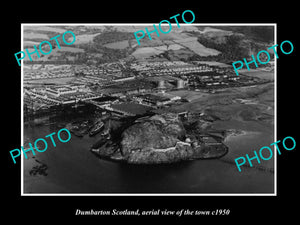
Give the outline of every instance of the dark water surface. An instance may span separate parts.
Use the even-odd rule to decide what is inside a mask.
[[[98,136],[90,137],[86,134],[83,138],[77,137],[73,134],[70,141],[66,143],[59,142],[56,136],[54,138],[57,146],[53,147],[50,140],[47,137],[48,145],[48,149],[42,153],[37,152],[35,158],[24,159],[24,193],[60,193],[64,194],[71,193],[78,193],[82,194],[89,193],[101,194],[110,193],[198,193],[274,193],[274,173],[253,168],[243,168],[243,172],[238,172],[233,159],[239,156],[239,151],[241,156],[258,148],[259,146],[268,145],[273,142],[272,135],[268,134],[266,139],[266,132],[262,128],[258,132],[242,137],[238,137],[231,138],[226,144],[230,147],[228,155],[220,159],[200,160],[190,161],[167,165],[150,165],[146,166],[136,165],[130,165],[122,163],[108,161],[100,159],[89,151],[90,147],[98,138]],[[67,122],[62,123],[61,121],[40,125],[25,125],[24,130],[25,150],[28,145],[26,145],[26,140],[32,143],[38,138],[42,138],[51,133],[56,132],[64,126]],[[46,174],[29,174],[33,167],[42,164],[47,165]]]

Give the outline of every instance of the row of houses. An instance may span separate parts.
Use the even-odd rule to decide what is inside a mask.
[[[139,62],[131,63],[130,68],[135,70],[138,71],[145,71],[153,69],[171,68],[178,67],[182,67],[187,66],[185,67],[191,66],[191,65],[185,62],[181,61],[158,61],[156,62]]]
[[[31,88],[33,89],[25,88],[24,91],[24,98],[29,105],[39,104],[50,107],[51,106],[61,104],[72,104],[81,101],[85,101],[98,98],[102,96],[101,94],[97,94],[93,93],[83,85],[65,85],[61,86],[54,86],[43,88]]]
[[[24,81],[33,80],[44,79],[61,78],[68,77],[72,77],[73,75],[74,74],[70,72],[66,72],[62,73],[58,72],[54,73],[48,72],[42,71],[44,72],[37,71],[35,72],[24,72]]]
[[[199,86],[197,85],[204,86],[210,86],[225,85],[229,85],[229,83],[231,83],[240,79],[240,77],[235,75],[236,74],[220,73],[209,71],[210,72],[200,73],[193,73],[180,77],[188,81],[188,84],[191,86]]]
[[[121,74],[120,64],[116,63],[106,63],[98,66],[86,65],[75,66],[74,71],[76,74],[93,75],[100,75],[117,74]]]
[[[213,71],[213,68],[206,64],[201,64],[197,65],[189,64],[184,62],[178,61],[174,61],[176,62],[153,62],[141,64],[137,64],[135,63],[131,65],[131,68],[135,70],[141,74],[153,76],[160,75],[180,75],[196,72],[206,72]]]

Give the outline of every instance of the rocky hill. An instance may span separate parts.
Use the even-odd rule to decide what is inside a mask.
[[[211,146],[202,143],[192,130],[186,130],[184,125],[175,114],[168,113],[166,114],[156,115],[134,123],[122,132],[119,138],[119,145],[114,141],[109,140],[97,149],[93,149],[94,152],[101,157],[124,161],[134,164],[149,164],[172,163],[185,160],[212,158],[220,157],[226,154],[228,150],[226,146],[220,142],[218,144]]]

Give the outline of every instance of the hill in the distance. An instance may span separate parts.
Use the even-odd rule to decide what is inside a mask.
[[[72,45],[68,46],[64,45],[64,48],[55,50],[55,54],[46,56],[39,59],[46,61],[62,61],[67,60],[79,63],[90,63],[94,64],[114,61],[121,59],[145,60],[149,59],[170,60],[181,60],[185,61],[194,60],[212,60],[224,62],[228,62],[250,56],[251,54],[267,48],[273,42],[274,30],[274,26],[201,26],[183,25],[179,28],[173,24],[171,33],[165,34],[160,33],[158,38],[155,32],[151,34],[152,40],[150,40],[146,34],[144,38],[140,39],[141,45],[138,44],[133,33],[139,30],[145,30],[146,26],[150,31],[154,28],[145,25],[137,26],[126,25],[124,26],[100,26],[28,26],[24,27],[24,48],[30,48],[33,44],[37,45],[42,41],[62,33],[67,30],[73,31],[76,36],[76,42]],[[54,40],[51,44],[55,45]]]

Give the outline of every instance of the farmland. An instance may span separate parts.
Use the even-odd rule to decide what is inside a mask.
[[[121,41],[105,44],[104,46],[108,48],[117,49],[124,49],[128,47],[129,47],[129,45],[128,40],[123,40],[125,41]]]
[[[160,34],[159,38],[155,32],[151,34],[152,40],[150,40],[147,34],[141,41],[141,45],[138,45],[133,34],[135,31],[148,29],[152,26],[140,24],[142,25],[108,26],[32,26],[24,26],[24,48],[29,48],[35,45],[37,46],[42,41],[63,33],[67,30],[72,30],[76,36],[76,41],[72,47],[64,45],[60,36],[57,40],[62,44],[63,48],[58,51],[54,47],[51,56],[43,56],[36,61],[57,61],[77,63],[83,63],[88,61],[93,64],[109,62],[121,59],[132,58],[138,60],[142,59],[145,60],[149,59],[154,60],[181,60],[185,61],[192,60],[213,61],[226,62],[232,59],[238,59],[245,57],[249,54],[249,46],[251,46],[253,41],[245,37],[243,33],[239,33],[232,30],[227,30],[222,28],[195,26],[182,26],[179,28],[176,26],[172,26],[172,32],[167,34]],[[54,46],[56,45],[54,39],[50,42]],[[255,76],[255,74],[250,74],[250,76]]]

